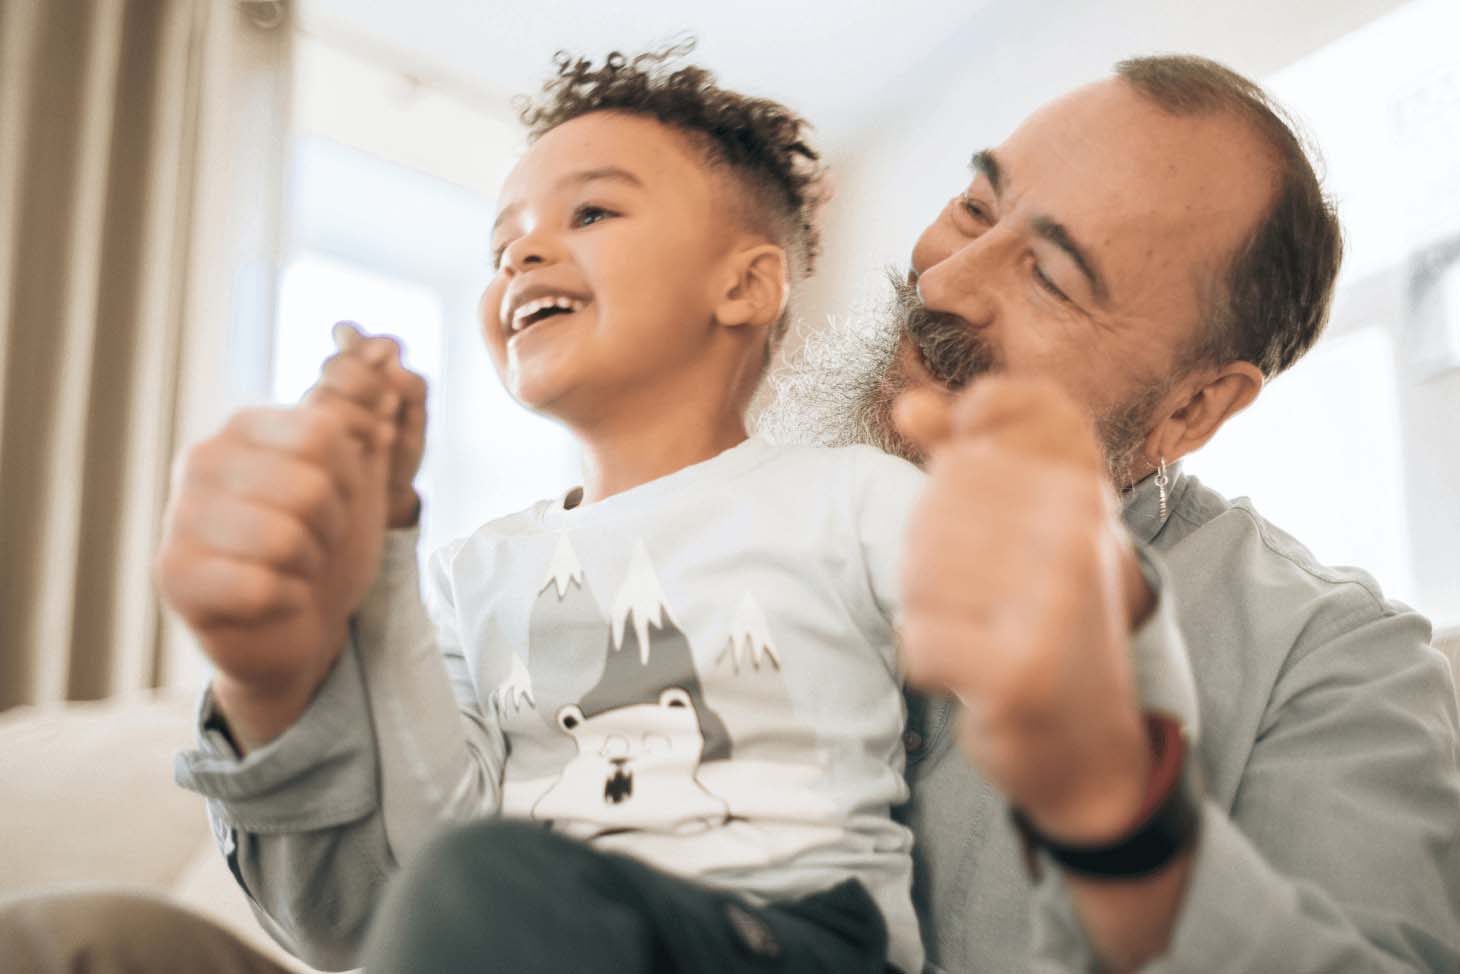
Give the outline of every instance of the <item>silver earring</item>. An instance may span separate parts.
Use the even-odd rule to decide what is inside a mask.
[[[1158,470],[1154,481],[1159,491],[1159,511],[1162,521],[1166,520],[1168,516],[1168,493],[1167,488],[1170,482],[1166,462],[1163,455],[1159,462]]]

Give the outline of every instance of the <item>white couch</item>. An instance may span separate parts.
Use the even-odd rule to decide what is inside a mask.
[[[31,891],[69,888],[124,889],[165,897],[228,928],[291,970],[305,972],[313,970],[285,953],[260,929],[210,835],[201,798],[174,785],[171,774],[173,752],[192,743],[195,694],[156,693],[100,702],[41,708],[21,707],[0,714],[0,900]]]

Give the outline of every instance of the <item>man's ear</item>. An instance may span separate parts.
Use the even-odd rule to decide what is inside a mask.
[[[784,312],[788,298],[789,282],[788,262],[784,249],[774,244],[764,243],[738,250],[729,257],[726,272],[719,277],[718,292],[714,297],[714,316],[717,323],[729,327],[745,326],[759,327],[773,325]]]
[[[1176,401],[1167,406],[1168,413],[1149,433],[1144,444],[1146,458],[1154,467],[1163,457],[1167,463],[1173,463],[1204,445],[1230,418],[1252,403],[1264,387],[1264,376],[1257,366],[1249,362],[1237,361],[1226,364],[1216,371],[1199,371],[1178,385]]]

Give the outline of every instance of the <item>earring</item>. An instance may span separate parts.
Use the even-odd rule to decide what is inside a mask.
[[[1168,518],[1168,493],[1167,488],[1170,482],[1166,462],[1163,455],[1159,462],[1158,470],[1154,480],[1159,492],[1159,511],[1162,522]]]

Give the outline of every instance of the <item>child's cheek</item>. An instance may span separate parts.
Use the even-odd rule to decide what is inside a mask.
[[[499,375],[504,374],[506,355],[506,336],[500,318],[500,309],[506,286],[505,276],[499,274],[494,277],[482,294],[478,307],[478,319],[488,352]]]

